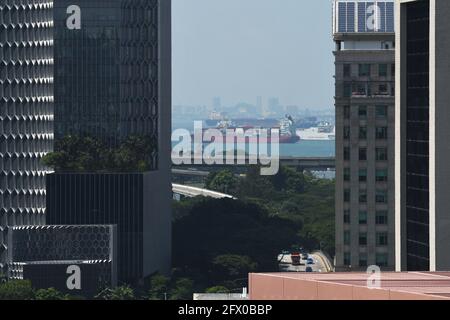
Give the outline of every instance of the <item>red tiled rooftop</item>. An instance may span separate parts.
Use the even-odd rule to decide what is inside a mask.
[[[250,289],[251,297],[262,299],[291,299],[295,298],[302,299],[330,299],[366,299],[372,297],[379,297],[383,299],[450,299],[450,272],[407,272],[403,273],[390,272],[381,274],[380,287],[376,289],[368,288],[367,283],[369,274],[365,273],[276,273],[250,274]],[[340,296],[338,292],[346,292]]]

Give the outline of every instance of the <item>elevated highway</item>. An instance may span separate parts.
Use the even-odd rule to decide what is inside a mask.
[[[172,188],[174,195],[177,195],[187,197],[191,197],[189,198],[200,196],[208,197],[216,199],[234,199],[234,197],[233,196],[214,191],[206,189],[199,188],[188,186],[177,184],[172,184]]]

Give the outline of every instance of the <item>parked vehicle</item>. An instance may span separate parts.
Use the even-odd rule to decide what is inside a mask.
[[[307,264],[310,265],[314,264],[314,260],[312,258],[308,258],[307,260]]]
[[[300,253],[296,253],[298,252],[294,253],[291,253],[291,255],[292,265],[297,266],[301,265],[301,262]]]
[[[305,271],[308,272],[313,272],[313,269],[309,266],[307,267],[306,267]]]

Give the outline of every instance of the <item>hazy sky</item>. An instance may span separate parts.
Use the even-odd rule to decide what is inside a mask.
[[[262,95],[265,102],[269,96],[278,96],[282,104],[293,104],[313,108],[331,108],[333,99],[333,44],[331,36],[331,0],[172,0],[173,6],[173,103],[188,105],[210,105],[214,96],[222,96],[222,104],[234,104],[241,101],[254,102],[257,95]]]

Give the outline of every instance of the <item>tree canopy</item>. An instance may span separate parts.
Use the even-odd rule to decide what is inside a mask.
[[[156,151],[156,144],[152,138],[148,136],[131,136],[115,147],[109,147],[103,142],[89,136],[67,136],[55,142],[55,151],[46,155],[42,160],[45,165],[52,168],[58,172],[101,172],[105,171],[118,172],[127,172],[134,171],[141,172],[151,169],[152,165],[151,161],[152,153]]]

